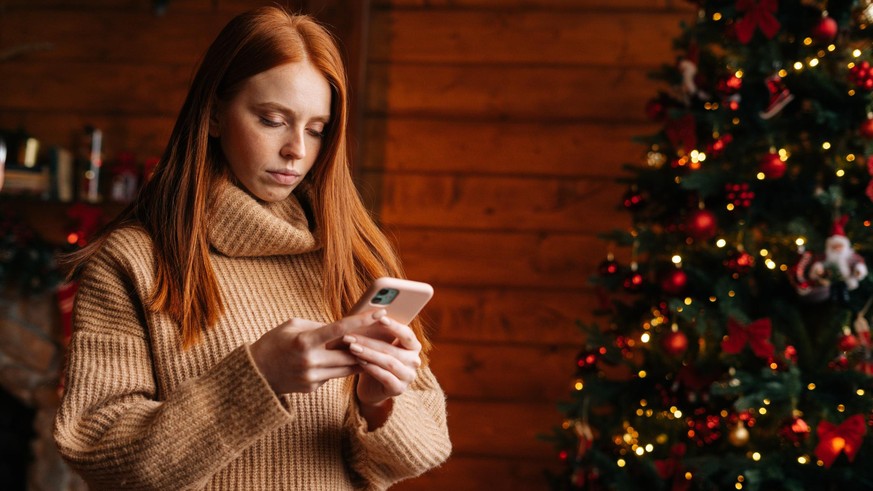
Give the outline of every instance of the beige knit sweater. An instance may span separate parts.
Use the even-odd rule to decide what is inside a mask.
[[[331,380],[313,393],[276,396],[254,364],[248,346],[266,331],[293,317],[329,322],[321,310],[321,262],[318,245],[296,198],[263,206],[235,186],[220,186],[210,214],[211,262],[221,288],[226,312],[195,347],[182,351],[178,326],[164,315],[143,308],[153,285],[154,260],[149,238],[142,230],[130,228],[115,231],[82,275],[74,312],[74,330],[68,355],[65,396],[56,419],[55,438],[61,453],[94,489],[344,490],[349,489],[382,489],[441,464],[452,450],[447,431],[444,395],[432,373],[425,367],[405,394],[395,398],[392,413],[385,424],[371,433],[356,408],[350,379]]]

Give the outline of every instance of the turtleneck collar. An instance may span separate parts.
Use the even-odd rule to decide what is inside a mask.
[[[261,203],[236,185],[223,180],[215,187],[211,197],[208,215],[208,237],[210,245],[225,256],[236,257],[271,256],[299,254],[317,250],[320,246],[311,230],[305,213],[296,195],[292,193],[286,200],[272,203]]]

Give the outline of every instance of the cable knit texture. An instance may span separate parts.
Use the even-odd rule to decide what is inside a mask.
[[[232,184],[218,186],[210,210],[211,261],[221,289],[226,312],[192,349],[182,350],[178,326],[166,316],[144,308],[154,283],[154,259],[150,239],[141,229],[127,228],[114,231],[83,273],[75,305],[74,330],[67,359],[66,392],[56,419],[55,438],[62,455],[79,471],[93,489],[139,489],[314,490],[384,489],[400,480],[421,474],[445,461],[451,450],[446,424],[445,397],[432,373],[425,367],[407,392],[395,399],[391,415],[383,426],[370,433],[357,408],[350,379],[331,380],[313,393],[275,395],[254,364],[248,346],[268,330],[295,316],[329,323],[322,310],[320,245],[310,230],[304,211],[294,196],[280,203],[263,205]]]

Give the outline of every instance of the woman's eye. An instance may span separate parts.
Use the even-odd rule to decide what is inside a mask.
[[[272,127],[279,127],[283,125],[282,121],[277,121],[262,117],[259,118],[259,119],[261,123],[265,126]]]
[[[323,130],[313,129],[307,129],[308,133],[312,136],[319,138],[323,138],[325,135]]]

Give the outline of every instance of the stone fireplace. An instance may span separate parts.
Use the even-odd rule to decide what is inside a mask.
[[[31,491],[83,491],[88,489],[60,458],[52,437],[53,420],[59,403],[59,384],[63,358],[63,345],[60,324],[60,317],[56,290],[32,295],[8,294],[0,295],[0,390],[0,414],[10,414],[15,421],[8,432],[15,437],[0,441],[0,454],[10,457],[3,460],[8,469],[1,469],[15,479],[23,479],[18,485],[9,489],[25,489]]]

